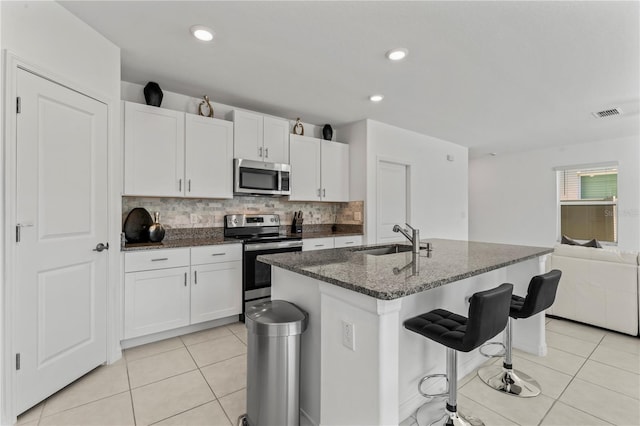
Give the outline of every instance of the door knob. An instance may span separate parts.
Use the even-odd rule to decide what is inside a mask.
[[[109,243],[106,244],[106,245],[102,243],[98,243],[93,251],[101,252],[109,249]]]

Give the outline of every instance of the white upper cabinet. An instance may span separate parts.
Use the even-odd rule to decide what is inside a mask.
[[[291,180],[291,194],[289,199],[293,201],[320,201],[343,202],[349,201],[349,145],[340,143],[322,140],[304,136],[292,135],[290,146]]]
[[[242,111],[234,110],[232,114],[234,126],[234,158],[250,159],[259,161],[262,160],[263,150],[263,116],[258,114]]]
[[[227,121],[211,118],[129,102],[125,102],[124,143],[124,195],[214,198],[233,198],[233,123]]]
[[[289,199],[306,201],[311,200],[319,200],[321,195],[320,166],[320,146],[319,139],[308,137],[295,135],[291,135],[290,152],[291,173],[290,180],[291,193]]]
[[[286,120],[265,116],[263,123],[263,160],[269,162],[289,164],[289,122]]]
[[[128,195],[159,196],[183,196],[184,178],[184,113],[159,108],[135,103],[125,102],[124,185],[124,192]]]
[[[186,175],[185,195],[189,197],[206,198],[233,198],[233,126],[232,122],[190,114],[185,114]]]
[[[289,124],[287,120],[262,115],[246,111],[234,110],[231,115],[234,123],[234,157],[238,158],[277,163],[289,164]]]
[[[321,143],[321,172],[322,194],[322,201],[341,202],[349,201],[349,146],[346,144],[323,140]]]

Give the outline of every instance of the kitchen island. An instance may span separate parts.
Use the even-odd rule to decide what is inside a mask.
[[[389,244],[365,247],[279,254],[259,257],[258,260],[272,265],[272,298],[291,301],[309,313],[309,327],[302,337],[300,405],[303,423],[319,425],[348,424],[397,424],[425,402],[416,389],[422,375],[445,372],[445,351],[442,346],[406,330],[401,326],[405,319],[436,308],[443,308],[467,316],[467,300],[473,293],[494,287],[504,282],[514,283],[514,294],[525,295],[531,276],[544,272],[544,259],[553,249],[547,248],[437,239],[421,241],[432,245],[432,251],[422,250],[417,256],[409,251],[387,254],[379,253],[394,250]],[[546,354],[543,314],[525,320],[518,320],[514,326],[514,347],[541,356]],[[459,377],[463,377],[486,360],[476,350],[459,356]]]

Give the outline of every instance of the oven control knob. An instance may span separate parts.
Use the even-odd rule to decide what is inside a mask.
[[[275,222],[275,218],[272,217],[270,220],[272,221],[270,222]]]

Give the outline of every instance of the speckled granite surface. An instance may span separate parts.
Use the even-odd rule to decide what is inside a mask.
[[[134,251],[199,246],[238,243],[238,239],[224,239],[224,228],[220,227],[212,227],[210,228],[169,228],[165,230],[165,237],[161,243],[127,243],[120,249],[123,251]],[[336,230],[332,232],[332,225],[304,225],[302,234],[295,234],[304,238],[315,238],[335,236],[339,236],[362,235],[362,225],[336,225]],[[290,234],[290,227],[281,227],[281,233],[286,234]]]
[[[361,225],[338,224],[334,225],[328,224],[314,224],[310,225],[303,225],[303,233],[301,234],[302,238],[319,238],[335,236],[342,236],[363,235],[363,226]]]
[[[387,246],[390,244],[352,248],[287,253],[259,256],[257,260],[383,300],[392,300],[441,286],[486,272],[553,252],[553,248],[522,246],[439,239],[422,240],[423,245],[428,242],[432,243],[433,251],[422,250],[415,265],[412,253],[408,252],[379,256],[365,254],[361,251],[366,248]]]
[[[123,251],[135,251],[186,247],[235,243],[239,242],[236,240],[226,240],[223,235],[223,228],[170,228],[165,230],[165,237],[161,243],[127,243],[120,249]]]

